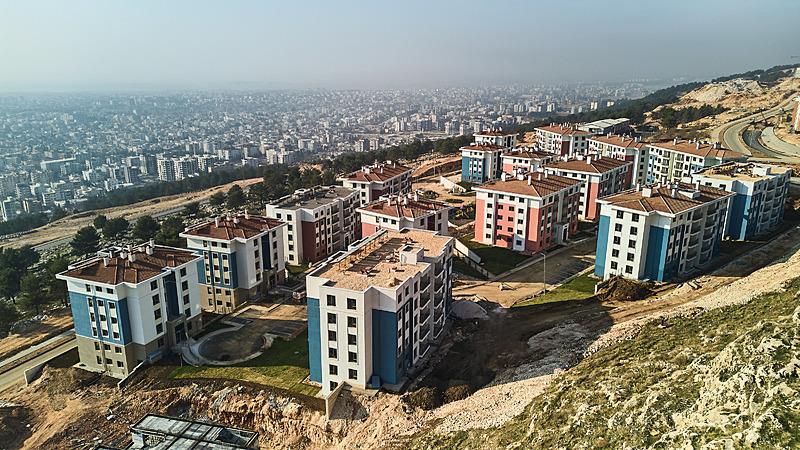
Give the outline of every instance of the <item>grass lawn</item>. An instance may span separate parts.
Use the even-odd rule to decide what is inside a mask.
[[[455,257],[453,260],[453,270],[457,272],[479,280],[485,280],[488,278],[468,264],[461,258]]]
[[[300,274],[304,272],[309,268],[309,263],[305,263],[301,265],[291,265],[287,264],[286,267],[290,274],[295,275]]]
[[[266,385],[309,396],[313,396],[318,392],[319,388],[301,383],[309,374],[307,338],[307,331],[290,341],[276,339],[268,350],[258,357],[249,361],[232,366],[223,367],[209,366],[203,366],[199,367],[187,366],[176,368],[170,376],[174,378],[202,378],[239,380]]]
[[[517,252],[504,248],[487,245],[473,241],[469,235],[458,239],[470,249],[480,256],[484,268],[493,274],[498,275],[512,269],[524,261],[530,258]]]
[[[588,298],[594,295],[594,287],[598,280],[592,278],[588,272],[575,278],[569,282],[562,285],[550,291],[545,294],[526,301],[515,304],[514,307],[527,306],[539,304],[563,301],[572,300],[580,300]]]

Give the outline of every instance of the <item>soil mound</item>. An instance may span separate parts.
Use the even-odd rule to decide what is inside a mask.
[[[598,292],[598,296],[601,300],[608,301],[633,301],[642,300],[656,293],[652,289],[652,283],[632,280],[617,277],[609,280],[603,288]]]

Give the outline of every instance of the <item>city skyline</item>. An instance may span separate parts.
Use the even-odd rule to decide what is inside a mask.
[[[135,3],[85,1],[78,3],[43,2],[0,5],[0,55],[9,69],[0,74],[0,92],[107,90],[330,88],[363,89],[469,86],[493,84],[617,81],[636,79],[700,79],[774,65],[795,63],[800,52],[791,37],[792,19],[800,14],[800,3],[774,0],[742,14],[742,8],[732,8],[730,2],[646,4],[621,0],[600,5],[580,0],[566,6],[549,2],[507,2],[499,5],[476,2],[453,2],[387,4],[306,2],[301,5],[234,2],[220,6],[204,2]]]

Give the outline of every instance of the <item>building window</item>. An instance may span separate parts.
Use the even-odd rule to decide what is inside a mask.
[[[626,266],[625,270],[626,274],[632,274],[633,270],[632,266]]]
[[[338,366],[334,365],[329,365],[329,374],[332,375],[338,375]]]
[[[160,309],[156,309],[155,311],[154,309],[154,316],[156,320],[161,318],[162,314]]]
[[[100,346],[99,342],[94,342],[94,347],[96,351],[99,351],[100,350]]]
[[[357,353],[353,352],[348,352],[348,362],[353,363],[357,363]]]
[[[336,300],[335,296],[331,295],[327,295],[327,306],[330,306],[335,307],[336,305]]]
[[[634,254],[632,253],[628,253],[627,256],[627,261],[634,261]]]
[[[86,292],[91,292],[91,286],[87,284],[86,286],[85,284]],[[91,303],[91,300],[88,301]]]
[[[190,301],[190,296],[189,294],[185,294],[183,297],[183,304],[185,305],[189,303]]]
[[[617,262],[612,261],[610,265],[611,269],[612,269],[616,270],[618,266]]]
[[[612,257],[618,257],[619,255],[619,250],[615,249],[612,249]]]
[[[114,309],[116,308],[116,304],[112,302],[109,302],[108,304],[108,308],[113,310]]]
[[[357,339],[356,335],[350,334],[348,334],[348,345],[356,345],[357,343]]]
[[[347,309],[352,310],[356,310],[356,300],[351,298],[347,298]]]
[[[631,227],[630,230],[630,234],[636,236],[634,235],[638,235],[638,228],[636,227]]]
[[[327,323],[330,324],[336,324],[336,314],[332,313],[328,313],[327,316]]]
[[[122,361],[117,361],[117,367],[121,368],[125,366],[124,365]]]
[[[156,325],[156,333],[159,334],[163,333],[163,324],[160,324],[160,323]]]
[[[184,291],[188,290],[189,286],[188,285],[188,281],[183,281],[181,285],[181,289]]]
[[[357,370],[355,369],[349,369],[348,372],[349,379],[354,380],[358,379],[357,378]]]
[[[164,346],[164,338],[159,338],[157,342],[157,345],[159,348]]]
[[[328,354],[329,358],[337,359],[337,349],[335,348],[329,348]]]
[[[636,241],[634,240],[629,240],[628,248],[635,248],[636,244]]]
[[[621,243],[621,240],[619,236],[615,236],[613,239],[613,244],[618,245]]]
[[[158,288],[158,286],[157,281],[152,281],[150,284],[150,289],[153,290],[157,290]]]
[[[333,391],[334,390],[335,390],[338,385],[335,381],[330,381],[329,384],[329,390]]]
[[[616,218],[621,219],[624,217],[624,212],[622,211],[617,211],[616,214]]]
[[[357,325],[357,319],[354,317],[347,317],[347,326],[350,327],[356,327]]]
[[[331,341],[335,341],[336,339],[336,332],[334,331],[329,330],[328,333],[328,340]]]
[[[159,299],[159,295],[155,294],[157,295],[152,296],[152,303],[154,306],[159,304],[160,300]]]

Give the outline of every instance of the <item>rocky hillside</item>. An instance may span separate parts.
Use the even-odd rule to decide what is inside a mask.
[[[758,296],[747,303],[655,322],[644,327],[634,338],[600,350],[560,376],[520,416],[500,427],[443,434],[428,434],[416,437],[414,448],[689,448],[800,448],[800,392],[800,278],[794,278],[779,291]]]

